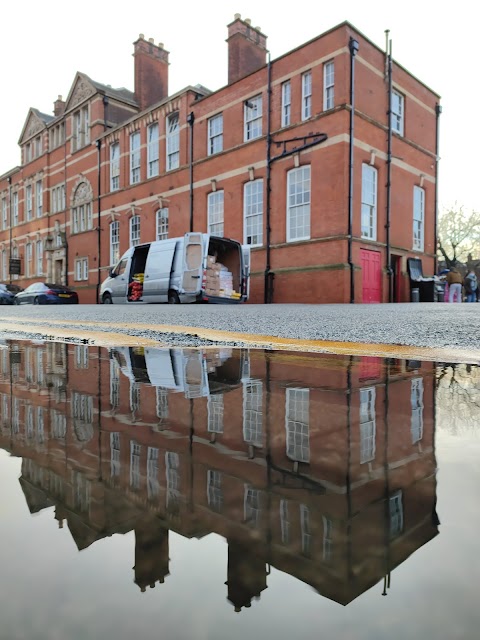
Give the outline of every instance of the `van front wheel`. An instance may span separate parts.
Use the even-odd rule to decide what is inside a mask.
[[[177,292],[173,290],[170,290],[168,294],[168,304],[180,304],[180,300]]]
[[[105,293],[103,297],[102,302],[104,304],[112,304],[112,298],[110,294],[109,293]]]

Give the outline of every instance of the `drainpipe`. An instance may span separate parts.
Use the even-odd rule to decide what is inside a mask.
[[[386,268],[388,279],[388,301],[390,304],[393,300],[393,274],[391,266],[391,250],[390,235],[391,213],[391,173],[392,151],[392,120],[391,116],[392,110],[392,43],[390,39],[389,44],[387,63],[388,85],[388,109],[387,113],[388,123],[387,148],[387,158],[386,162],[387,168],[386,195],[386,223],[385,227],[386,231]]]
[[[193,173],[193,163],[194,159],[193,155],[194,145],[194,125],[195,117],[193,111],[188,114],[187,118],[187,122],[190,127],[190,134],[189,167],[190,195],[190,225],[189,227],[191,233],[194,229],[194,196]]]
[[[436,133],[435,152],[436,156],[435,167],[435,176],[434,207],[434,274],[437,274],[437,244],[438,240],[437,236],[438,218],[438,185],[439,163],[439,133],[440,115],[442,112],[442,106],[437,103],[435,107],[436,119]]]
[[[97,214],[98,218],[97,225],[97,274],[96,297],[96,304],[100,304],[99,296],[101,284],[101,145],[102,143],[100,138],[96,143],[97,149],[98,166],[97,167]]]
[[[11,176],[8,176],[7,181],[8,181],[9,201],[9,270],[9,283],[12,284],[12,277],[10,263],[11,265],[12,253],[12,185],[11,187],[12,180]]]
[[[351,37],[349,41],[350,61],[350,112],[349,135],[349,181],[348,204],[348,262],[350,274],[350,303],[353,304],[355,300],[354,266],[352,253],[353,235],[353,224],[354,204],[353,200],[354,182],[354,123],[355,101],[355,57],[359,49],[359,42]]]
[[[67,228],[67,183],[68,185],[67,176],[67,145],[66,124],[65,120],[64,127],[64,171],[65,193],[64,221],[65,247],[65,286],[69,287],[68,286],[68,262],[69,258]]]
[[[264,304],[272,303],[271,280],[271,276],[270,272],[271,266],[271,226],[270,222],[271,204],[271,95],[272,91],[271,86],[271,59],[270,52],[267,52],[268,57],[267,66],[267,136],[266,141],[267,145],[266,152],[266,261],[264,277]]]

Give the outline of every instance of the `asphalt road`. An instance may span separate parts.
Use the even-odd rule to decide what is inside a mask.
[[[33,321],[50,319],[69,321],[65,326],[70,328],[73,320],[80,328],[85,321],[102,323],[101,330],[109,330],[109,323],[138,323],[135,334],[184,346],[200,344],[194,335],[165,334],[160,325],[175,325],[298,339],[338,341],[416,346],[416,347],[480,349],[480,303],[467,304],[427,303],[402,304],[362,305],[137,305],[87,305],[51,307],[25,305],[0,308],[0,336],[2,331],[2,322],[12,322],[16,317]],[[158,330],[142,328],[143,324],[158,325]]]

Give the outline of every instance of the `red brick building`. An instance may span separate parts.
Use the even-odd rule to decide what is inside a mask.
[[[96,302],[98,288],[110,267],[129,246],[194,230],[232,237],[251,246],[251,302],[355,302],[408,301],[407,257],[421,257],[425,275],[435,270],[439,96],[346,22],[274,60],[267,60],[267,36],[237,14],[228,28],[228,84],[214,93],[199,84],[168,95],[168,53],[163,46],[141,36],[134,44],[134,92],[105,86],[78,72],[66,100],[59,97],[50,116],[31,108],[20,138],[22,164],[0,177],[0,280],[15,278],[23,286],[39,279],[61,281],[77,288],[81,302]],[[20,259],[19,275],[9,274],[9,258]]]

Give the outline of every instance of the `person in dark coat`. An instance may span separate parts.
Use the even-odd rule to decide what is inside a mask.
[[[471,268],[465,277],[464,281],[464,285],[466,296],[466,302],[476,302],[477,298],[478,283],[476,274]]]

